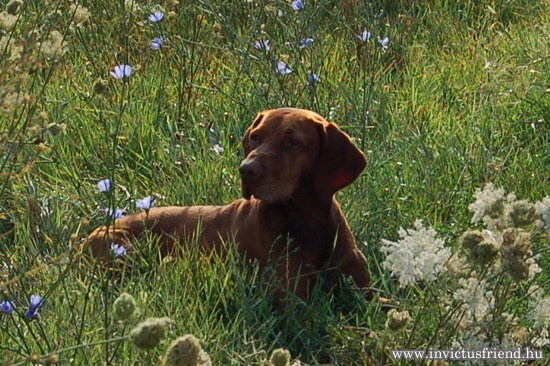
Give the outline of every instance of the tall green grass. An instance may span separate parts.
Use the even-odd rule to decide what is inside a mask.
[[[167,316],[175,320],[169,339],[188,333],[195,334],[216,365],[260,365],[275,348],[284,347],[307,364],[366,365],[400,363],[389,356],[391,348],[450,348],[455,334],[452,327],[442,330],[440,301],[428,287],[400,288],[382,266],[381,238],[396,239],[399,227],[410,227],[417,218],[436,228],[455,252],[459,251],[457,238],[471,225],[468,207],[476,190],[489,181],[534,202],[549,194],[550,181],[549,8],[548,1],[356,1],[352,12],[342,0],[305,1],[305,9],[295,12],[287,1],[219,1],[111,2],[81,1],[89,16],[66,1],[24,1],[16,11],[12,0],[0,10],[0,29],[0,301],[9,300],[16,306],[13,315],[0,314],[0,364],[23,364],[56,353],[60,364],[156,364],[169,343],[168,339],[151,351],[141,352],[125,338],[138,321],[151,316]],[[311,109],[338,123],[366,153],[369,163],[362,177],[338,196],[360,247],[369,258],[375,286],[398,310],[408,310],[415,322],[396,334],[386,328],[387,315],[378,302],[366,303],[347,281],[335,295],[318,291],[307,304],[297,300],[285,310],[271,307],[269,286],[234,256],[207,261],[190,248],[182,258],[159,259],[152,243],[140,243],[144,250],[131,269],[118,280],[78,260],[74,248],[94,227],[111,221],[103,209],[120,207],[134,213],[136,199],[154,195],[157,205],[227,204],[241,195],[237,167],[243,156],[239,139],[258,111],[287,106]],[[112,321],[111,305],[123,290],[135,296],[142,315],[124,324]],[[534,249],[543,272],[532,281],[548,291],[548,234],[533,235]],[[31,293],[45,297],[37,319],[30,321],[24,316]],[[529,312],[525,284],[507,299],[516,302],[520,314]],[[109,74],[117,64],[131,64],[135,74],[118,81]],[[109,194],[99,193],[96,183],[108,177],[117,187]],[[277,60],[286,61],[293,71],[288,76],[276,73]],[[155,10],[164,10],[163,21],[153,24],[147,17]],[[151,39],[162,36],[166,42],[159,51],[151,51]],[[254,46],[260,40],[271,40],[269,53]],[[389,36],[389,49],[384,52],[377,38]],[[316,73],[322,81],[308,86],[308,75]],[[300,39],[315,38],[312,46],[300,48]],[[373,36],[364,43],[357,37],[365,29]],[[53,31],[60,32],[63,42],[56,46]],[[212,149],[217,143],[224,148],[220,154]]]

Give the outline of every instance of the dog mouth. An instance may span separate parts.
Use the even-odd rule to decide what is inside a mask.
[[[280,189],[276,189],[276,186],[272,184],[257,184],[259,185],[247,183],[242,182],[242,197],[248,200],[252,197],[256,199],[264,201],[270,203],[286,201],[290,198],[290,194],[284,194]]]

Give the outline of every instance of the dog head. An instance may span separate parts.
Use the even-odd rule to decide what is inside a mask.
[[[335,192],[351,184],[365,168],[366,162],[364,155],[351,141],[348,135],[316,113],[304,109],[283,108],[261,112],[246,131],[242,141],[246,157],[241,164],[240,169],[243,197],[247,199],[252,197],[269,202],[279,202],[288,200],[303,182],[311,182],[319,198],[324,202],[331,199]]]

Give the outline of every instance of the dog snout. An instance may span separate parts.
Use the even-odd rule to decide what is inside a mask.
[[[245,180],[250,181],[258,179],[262,174],[262,168],[260,164],[255,160],[252,160],[248,161],[246,160],[241,163],[239,170],[242,179]]]

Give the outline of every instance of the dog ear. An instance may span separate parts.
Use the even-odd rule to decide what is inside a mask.
[[[251,151],[251,149],[249,143],[249,136],[251,131],[263,120],[265,112],[262,112],[257,115],[252,124],[250,127],[248,127],[243,136],[242,141],[243,148],[244,152],[244,155],[247,156]]]
[[[320,124],[321,132],[321,149],[313,170],[313,181],[317,193],[323,202],[330,201],[336,192],[352,183],[360,174],[364,169],[366,165],[366,160],[363,153],[351,142],[350,137],[338,128],[335,124],[329,123]]]

